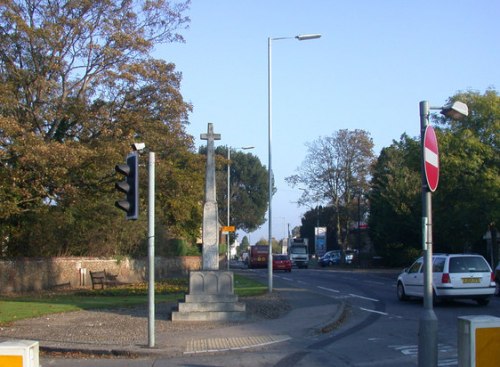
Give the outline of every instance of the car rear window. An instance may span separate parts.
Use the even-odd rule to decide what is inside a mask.
[[[445,266],[446,259],[441,257],[437,257],[439,258],[435,258],[433,262],[433,272],[435,272],[442,273],[444,269],[444,264]]]
[[[485,260],[481,257],[476,257],[469,256],[465,257],[454,257],[450,258],[449,269],[449,273],[458,273],[479,272],[490,272],[488,265]]]
[[[288,260],[288,257],[285,255],[274,255],[274,260],[280,261],[284,260]]]

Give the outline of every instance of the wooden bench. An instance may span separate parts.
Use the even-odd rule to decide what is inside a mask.
[[[95,289],[95,285],[101,285],[101,289],[104,289],[104,285],[107,284],[114,284],[117,282],[116,277],[117,279],[117,275],[113,275],[109,274],[104,270],[103,271],[99,271],[95,272],[91,271],[89,272],[90,274],[92,285],[92,289]]]

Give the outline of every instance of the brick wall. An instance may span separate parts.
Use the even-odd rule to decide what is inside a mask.
[[[0,260],[0,293],[31,291],[50,289],[60,286],[83,287],[91,286],[89,271],[105,271],[113,275],[117,275],[117,280],[124,283],[133,283],[147,280],[147,266],[148,258],[134,259],[127,258],[115,259],[110,259],[83,257],[71,257],[63,258],[23,258],[11,260]],[[168,258],[155,257],[155,280],[159,280],[174,276],[187,275],[190,270],[201,270],[201,256],[188,256],[184,257]]]

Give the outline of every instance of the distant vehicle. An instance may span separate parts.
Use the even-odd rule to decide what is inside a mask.
[[[323,267],[327,266],[331,266],[335,264],[340,264],[341,260],[341,251],[337,250],[333,250],[335,251],[330,251],[326,252],[323,256],[318,259],[318,264]]]
[[[273,254],[273,271],[280,270],[286,271],[287,272],[291,272],[292,270],[292,263],[288,256],[289,255],[281,254]]]
[[[473,299],[480,305],[487,305],[495,291],[495,286],[494,273],[486,260],[481,255],[463,254],[437,254],[433,256],[433,294],[436,300],[460,298]],[[401,300],[405,300],[409,297],[418,297],[422,298],[424,293],[424,287],[423,258],[421,257],[414,262],[411,266],[398,276],[397,283],[397,297]]]
[[[250,247],[250,251],[248,263],[248,268],[267,268],[268,264],[268,259],[269,249],[268,245],[255,245]]]
[[[288,254],[292,263],[292,265],[296,266],[300,268],[307,268],[309,263],[309,259],[308,238],[293,238],[289,239],[288,248]]]
[[[346,264],[351,264],[357,261],[358,254],[358,250],[347,250],[345,251],[344,260]]]

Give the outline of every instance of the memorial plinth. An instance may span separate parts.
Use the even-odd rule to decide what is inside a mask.
[[[232,272],[228,271],[194,271],[190,273],[189,288],[189,293],[185,295],[185,301],[178,304],[178,311],[172,312],[172,321],[231,321],[244,320],[246,316],[246,308],[244,303],[238,302],[238,296],[234,294],[234,276]]]
[[[218,212],[216,199],[214,141],[220,139],[220,134],[214,134],[213,125],[209,122],[207,134],[201,134],[201,139],[207,140],[207,156],[205,182],[205,197],[203,215],[203,224],[202,235],[203,239],[202,250],[202,271],[190,271],[189,286],[189,292],[185,297],[184,302],[179,303],[178,310],[172,312],[172,321],[226,321],[243,320],[246,316],[246,308],[244,303],[238,302],[238,297],[234,293],[234,275],[231,271],[219,271],[218,238]]]

